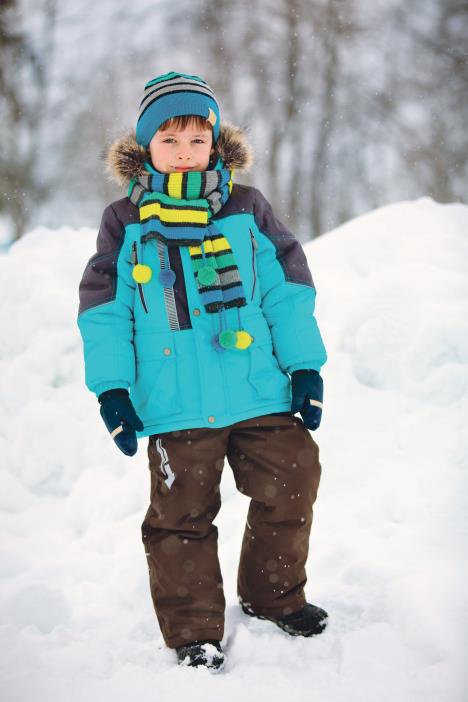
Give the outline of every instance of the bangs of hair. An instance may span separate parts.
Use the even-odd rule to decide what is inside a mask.
[[[198,115],[180,115],[167,120],[159,127],[159,131],[167,131],[170,129],[179,130],[183,130],[192,125],[201,130],[212,129],[212,126],[210,122],[204,118]]]

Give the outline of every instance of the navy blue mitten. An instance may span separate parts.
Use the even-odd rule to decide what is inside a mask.
[[[292,390],[292,405],[291,410],[293,415],[300,412],[305,425],[308,429],[315,430],[320,426],[323,403],[323,380],[317,370],[298,370],[293,372],[291,376]]]
[[[97,401],[101,404],[100,413],[109,432],[120,450],[125,454],[129,456],[136,454],[138,446],[136,434],[136,430],[141,431],[144,429],[143,423],[136,413],[129,397],[128,390],[124,389],[111,389],[100,394]]]

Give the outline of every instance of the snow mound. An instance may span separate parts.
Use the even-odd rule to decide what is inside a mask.
[[[425,198],[387,206],[355,219],[304,247],[318,292],[316,315],[330,357],[322,372],[325,388],[323,422],[312,435],[319,445],[323,471],[311,537],[306,595],[330,613],[329,627],[319,638],[292,638],[271,623],[243,616],[236,599],[236,572],[248,500],[237,491],[228,463],[222,477],[222,509],[216,521],[227,605],[225,634],[226,666],[222,675],[176,666],[175,653],[164,646],[152,607],[140,527],[150,498],[145,439],[131,459],[117,452],[99,415],[95,397],[85,389],[81,341],[76,323],[79,279],[95,247],[95,229],[35,229],[0,256],[0,311],[3,333],[0,339],[0,524],[3,535],[0,560],[0,601],[3,699],[22,702],[34,692],[35,702],[139,699],[153,697],[195,701],[211,699],[263,701],[298,695],[327,702],[442,702],[462,702],[468,689],[464,663],[467,639],[466,576],[468,416],[468,206],[442,205]]]

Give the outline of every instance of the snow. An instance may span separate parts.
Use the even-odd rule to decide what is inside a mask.
[[[76,324],[78,285],[85,263],[93,252],[96,234],[94,229],[35,229],[0,256],[1,335],[0,342],[0,476],[1,578],[0,625],[2,702],[21,702],[34,696],[35,702],[153,699],[269,701],[293,695],[322,702],[460,702],[468,697],[465,666],[468,625],[466,587],[468,412],[468,207],[422,199],[390,205],[357,218],[305,246],[317,290],[317,318],[330,357],[322,372],[325,390],[322,426],[312,434],[319,446],[323,472],[311,536],[306,595],[331,614],[327,632],[313,639],[292,638],[269,622],[245,617],[236,601],[236,571],[248,502],[237,490],[227,461],[221,482],[223,506],[217,518],[220,558],[227,602],[225,636],[226,664],[223,673],[176,666],[175,653],[164,645],[152,606],[140,529],[150,495],[145,438],[135,457],[125,457],[110,441],[94,396],[85,389],[81,342]]]

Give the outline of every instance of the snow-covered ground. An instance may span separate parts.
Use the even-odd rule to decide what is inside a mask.
[[[306,595],[330,612],[330,626],[322,636],[311,639],[292,638],[268,622],[251,619],[240,613],[235,594],[236,570],[248,499],[237,491],[227,461],[222,480],[223,507],[216,521],[227,605],[224,643],[228,658],[225,672],[216,676],[203,669],[180,668],[162,640],[151,602],[140,528],[150,495],[145,438],[135,458],[126,457],[115,448],[99,415],[96,399],[85,387],[80,335],[76,323],[79,279],[94,248],[96,230],[34,230],[0,257],[0,457],[0,524],[2,539],[0,562],[1,702],[117,702],[140,699],[182,702],[295,699],[328,702],[461,702],[468,699],[468,683],[465,671],[468,624],[467,572],[468,368],[468,206],[440,205],[427,198],[388,206],[358,218],[305,246],[317,290],[317,317],[330,357],[322,372],[325,388],[323,424],[313,435],[319,445],[323,474],[311,537]]]

